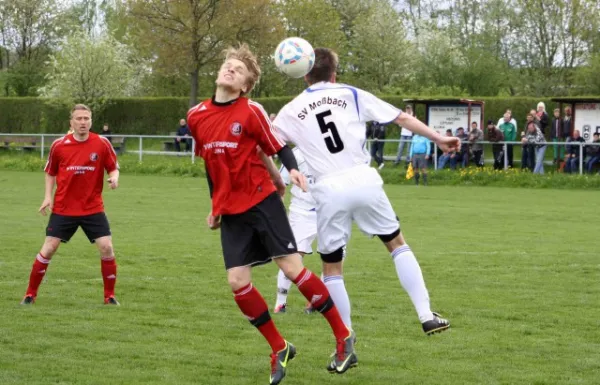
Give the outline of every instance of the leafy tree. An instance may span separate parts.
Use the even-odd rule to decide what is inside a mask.
[[[67,100],[71,102],[79,102],[86,103],[97,109],[102,107],[110,98],[130,96],[135,95],[138,88],[141,74],[132,63],[132,54],[129,48],[118,42],[108,34],[94,39],[82,31],[73,35],[66,39],[60,49],[55,54],[50,56],[50,72],[48,76],[48,84],[40,90],[43,96]]]

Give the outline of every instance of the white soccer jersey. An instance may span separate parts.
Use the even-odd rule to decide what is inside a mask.
[[[370,155],[366,148],[366,122],[375,121],[384,124],[391,122],[400,114],[401,110],[360,89],[341,83],[320,82],[312,85],[290,102],[279,112],[273,123],[286,141],[291,142],[301,149],[311,174],[316,178],[329,174],[369,163]]]
[[[291,190],[292,198],[290,204],[290,210],[314,211],[316,206],[316,202],[310,193],[302,191],[303,190],[294,184]],[[304,157],[298,147],[296,147],[292,150],[297,161],[299,170],[297,170],[306,177],[309,184],[313,183],[313,177],[310,172]],[[285,183],[290,185],[290,178],[288,170],[283,166],[281,166],[280,173]]]

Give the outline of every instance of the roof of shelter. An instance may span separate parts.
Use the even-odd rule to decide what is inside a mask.
[[[480,105],[484,104],[484,101],[468,99],[452,98],[454,99],[448,98],[446,99],[443,98],[439,99],[403,99],[404,102],[411,103],[415,103],[428,105],[435,104],[480,104]]]
[[[563,97],[559,98],[552,98],[551,100],[555,102],[564,103],[568,103],[572,104],[577,103],[598,103],[600,102],[600,98],[596,97]]]

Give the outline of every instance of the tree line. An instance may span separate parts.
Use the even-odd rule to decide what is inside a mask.
[[[254,97],[290,96],[304,88],[302,80],[287,78],[276,71],[271,57],[278,42],[287,36],[301,36],[316,46],[327,46],[337,51],[340,57],[339,79],[379,94],[425,96],[571,96],[600,94],[600,2],[593,0],[356,0],[0,0],[0,96],[39,96],[82,101],[99,105],[110,98],[136,96],[186,96],[192,104],[201,96],[211,95],[223,48],[241,41],[248,42],[259,56],[263,71],[262,79],[253,92]]]

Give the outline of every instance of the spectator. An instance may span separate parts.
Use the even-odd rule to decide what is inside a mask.
[[[372,122],[371,126],[369,127],[366,135],[374,140],[371,144],[371,155],[372,159],[374,159],[378,166],[378,169],[381,170],[384,166],[383,152],[385,141],[385,126],[377,122]]]
[[[534,144],[530,143],[525,140],[526,135],[526,131],[521,132],[522,152],[521,165],[521,169],[528,169],[533,172],[535,164],[535,153]],[[536,124],[535,121],[535,116],[531,112],[527,114],[527,120],[525,126],[525,130],[526,130],[530,123]]]
[[[545,136],[546,133],[546,129],[548,126],[549,121],[549,117],[546,111],[545,103],[540,101],[537,105],[537,109],[536,113],[537,119],[539,123],[539,127],[541,131]]]
[[[408,146],[407,155],[407,159],[406,161],[408,166],[411,143],[411,140],[413,135],[412,131],[409,130],[401,126],[401,134],[400,138],[401,140],[399,144],[398,149],[397,156],[394,165],[398,165],[401,161],[405,146],[406,145]],[[404,112],[412,116],[415,116],[413,109],[411,105],[407,105]]]
[[[579,167],[580,151],[580,145],[567,144],[566,156],[565,171],[567,173],[572,173],[577,171]],[[580,135],[580,130],[574,130],[572,139],[571,137],[567,139],[568,143],[576,142],[581,143],[585,143],[585,141]],[[583,158],[585,158],[585,146],[582,151]]]
[[[570,106],[567,106],[564,110],[565,115],[562,120],[562,135],[563,139],[567,139],[571,137],[572,123],[572,111]]]
[[[522,141],[525,144],[529,146],[528,153],[528,160],[529,164],[534,163],[533,169],[533,173],[538,174],[544,174],[543,164],[546,147],[544,135],[538,125],[533,121],[528,122],[526,129],[526,133]]]
[[[504,141],[504,136],[501,130],[500,130],[494,125],[492,120],[488,120],[488,140],[493,143],[492,148],[493,152],[494,164],[494,169],[497,170],[503,169],[504,161],[504,145],[498,142]]]
[[[586,153],[590,156],[586,166],[587,173],[592,173],[594,165],[600,161],[600,133],[597,132],[593,134],[593,143],[595,143],[598,145],[590,146]]]
[[[461,140],[461,148],[460,152],[456,154],[456,163],[460,162],[463,168],[467,167],[469,158],[469,151],[470,153],[468,141],[469,137],[464,131],[464,127],[458,127],[456,136]]]
[[[412,136],[412,143],[409,154],[409,159],[412,163],[415,175],[415,182],[417,186],[419,184],[420,174],[421,172],[423,175],[423,184],[427,186],[427,168],[428,160],[430,159],[431,143],[429,139],[420,135],[416,134]]]
[[[457,160],[456,152],[454,151],[450,151],[452,152],[444,152],[439,158],[438,165],[438,169],[443,169],[448,162],[450,163],[450,167],[454,170],[456,168]],[[449,137],[453,136],[452,134],[452,130],[447,128],[446,132],[446,136],[450,136]]]
[[[104,123],[101,134],[99,135],[107,137],[108,141],[112,143],[112,133],[109,127],[108,123]]]
[[[500,119],[497,126],[503,134],[505,141],[512,142],[516,141],[517,133],[517,126],[516,122],[512,117],[511,110],[507,110],[504,115],[502,119]],[[513,166],[513,144],[507,144],[507,151],[508,165],[511,169]]]
[[[471,129],[469,133],[469,142],[470,142],[475,164],[480,167],[484,166],[482,157],[483,151],[483,146],[481,143],[484,137],[483,131],[477,127],[477,122],[472,122]]]
[[[555,143],[559,142],[563,140],[562,123],[560,116],[560,108],[555,108],[553,113],[552,126],[550,132],[550,136],[551,140]],[[564,146],[560,146],[554,143],[553,148],[554,152],[553,159],[553,164],[559,165],[562,160],[564,156]]]
[[[180,144],[182,140],[186,146],[186,151],[191,151],[192,145],[191,133],[185,119],[181,119],[179,123],[179,127],[176,133],[177,136],[174,141],[175,149],[179,152],[182,150]]]

